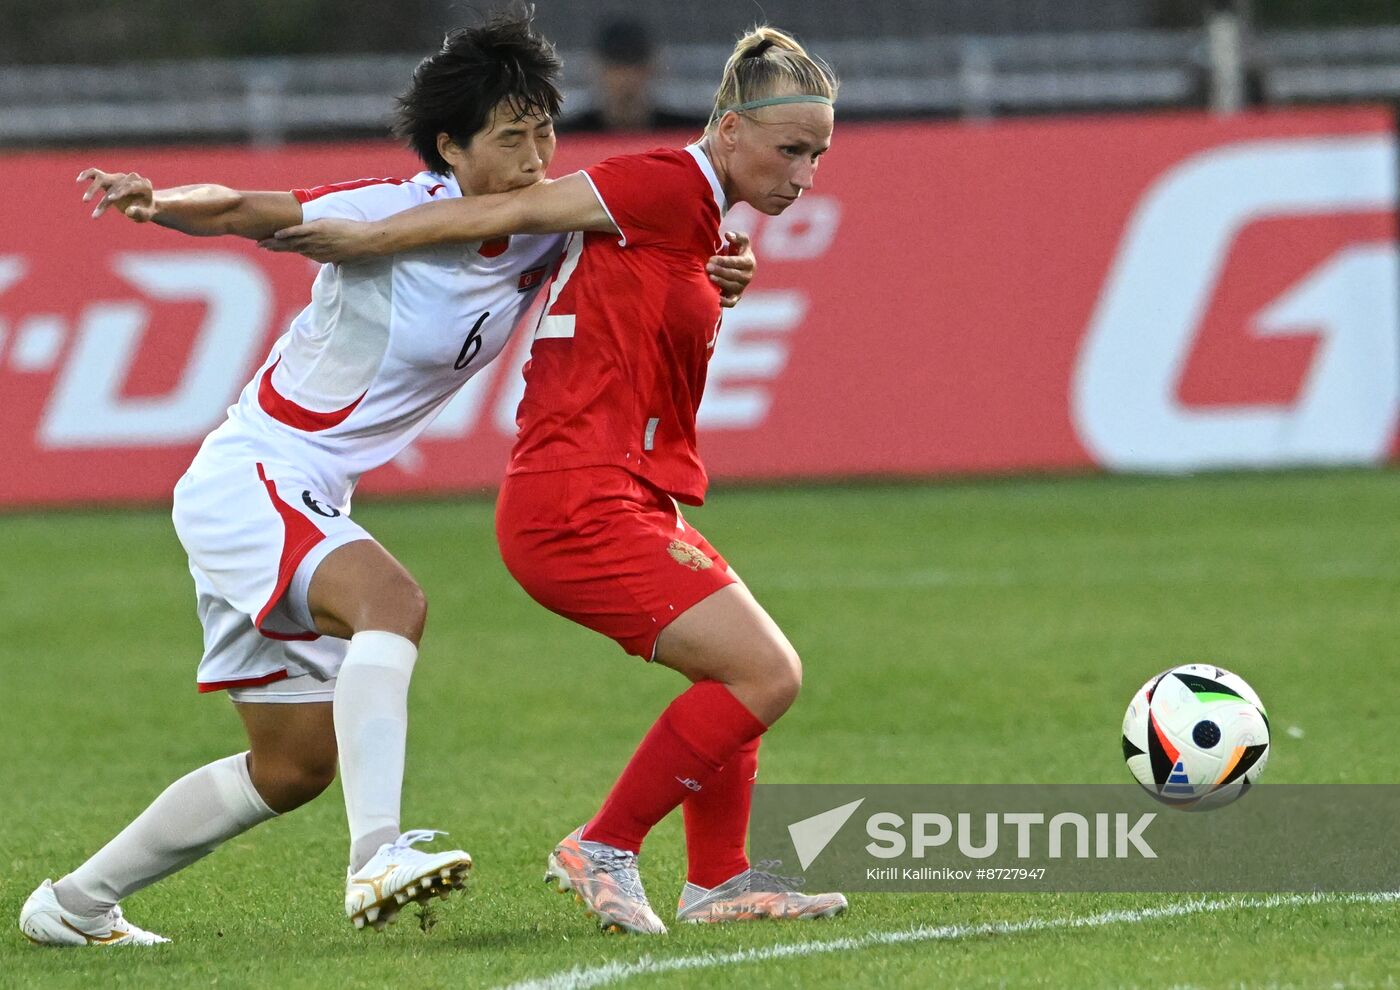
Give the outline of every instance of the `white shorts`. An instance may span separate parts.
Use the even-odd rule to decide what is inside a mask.
[[[349,643],[316,633],[306,597],[313,572],[330,552],[347,543],[373,538],[326,495],[307,473],[288,466],[241,456],[222,456],[206,448],[175,488],[173,519],[195,581],[198,613],[204,632],[204,652],[196,679],[201,692],[240,688],[240,700],[319,701],[329,698],[288,691],[266,691],[267,698],[251,698],[252,689],[304,676],[330,690]]]
[[[302,674],[255,686],[228,689],[227,693],[230,700],[239,703],[329,703],[333,702],[336,682],[333,678],[327,681],[318,680],[312,674]],[[342,641],[332,640],[337,643]]]

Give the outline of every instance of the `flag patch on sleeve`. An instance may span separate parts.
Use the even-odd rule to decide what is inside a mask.
[[[517,291],[523,293],[538,286],[543,282],[546,266],[539,266],[523,271],[519,277]]]

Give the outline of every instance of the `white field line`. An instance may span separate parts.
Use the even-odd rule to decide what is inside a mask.
[[[1369,894],[1327,894],[1283,895],[1250,898],[1198,899],[1158,907],[1108,911],[1076,917],[1029,918],[1024,920],[970,925],[922,926],[886,932],[873,932],[857,937],[795,942],[726,953],[709,952],[665,958],[646,956],[631,962],[615,962],[589,967],[580,967],[541,978],[513,983],[501,990],[583,990],[615,984],[640,976],[653,976],[672,972],[725,967],[829,953],[858,951],[878,947],[1072,929],[1090,929],[1122,924],[1140,924],[1162,919],[1221,912],[1266,910],[1326,903],[1400,903],[1400,891]]]

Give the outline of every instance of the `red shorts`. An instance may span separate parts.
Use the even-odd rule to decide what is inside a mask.
[[[496,528],[499,547],[508,570],[536,601],[553,611],[615,640],[629,653],[651,660],[659,634],[672,620],[709,595],[736,581],[726,562],[708,541],[684,520],[675,502],[663,491],[622,468],[604,466],[508,475],[497,501]]]

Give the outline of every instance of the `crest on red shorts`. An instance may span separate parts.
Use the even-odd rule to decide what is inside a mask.
[[[700,549],[690,544],[680,540],[672,540],[668,547],[668,553],[678,563],[694,571],[707,569],[713,566],[713,561]]]

